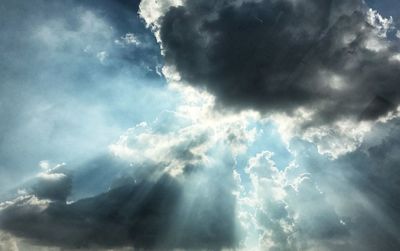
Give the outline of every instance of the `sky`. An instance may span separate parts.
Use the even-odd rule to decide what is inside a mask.
[[[400,249],[400,89],[398,83],[400,79],[400,1],[394,0],[108,0],[33,1],[5,0],[0,2],[0,174],[0,251],[123,250],[229,250],[257,251],[318,250],[371,251]]]

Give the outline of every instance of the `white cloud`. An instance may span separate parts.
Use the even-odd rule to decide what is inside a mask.
[[[400,53],[396,54],[395,54],[388,60],[392,61],[396,61],[400,62]]]
[[[65,174],[61,173],[40,173],[37,177],[42,179],[44,181],[58,181],[67,177]]]
[[[50,168],[50,164],[48,160],[43,160],[39,162],[39,167],[44,170],[46,170]]]
[[[148,26],[154,28],[159,28],[158,25],[157,21],[161,18],[170,7],[182,5],[184,1],[182,0],[166,0],[162,1],[154,0],[144,0],[140,2],[139,9],[139,13],[142,18],[143,18]]]
[[[33,195],[21,195],[13,200],[2,202],[0,204],[0,211],[3,210],[7,209],[9,207],[15,207],[13,206],[22,207],[29,207],[31,210],[36,211],[42,211],[47,208],[50,203],[50,200],[42,199],[40,199]]]
[[[106,51],[100,51],[102,52],[98,52],[96,55],[96,56],[99,60],[101,63],[105,63],[105,62],[109,55],[108,54]]]
[[[345,119],[343,120],[339,120],[327,125],[315,126],[309,126],[309,122],[313,119],[313,112],[308,110],[300,109],[295,113],[290,116],[282,114],[276,114],[265,120],[267,121],[272,120],[278,126],[278,130],[283,140],[289,149],[291,140],[297,137],[307,141],[316,145],[319,153],[327,156],[332,159],[334,159],[352,152],[358,149],[364,140],[375,127],[381,123],[386,123],[399,117],[400,107],[399,107],[394,111],[389,113],[385,116],[381,117],[375,121],[361,121]]]
[[[135,34],[131,33],[128,33],[123,36],[120,37],[120,39],[115,40],[115,43],[121,45],[133,45],[137,46],[141,45],[141,41],[139,39]]]
[[[392,17],[386,18],[382,16],[375,10],[369,9],[366,14],[367,21],[373,28],[372,32],[368,33],[368,38],[366,39],[365,46],[366,49],[376,52],[385,51],[389,48],[389,43],[386,39],[389,31],[394,28],[393,19]]]
[[[249,239],[245,241],[246,249],[251,248],[255,250],[267,250],[271,249],[284,250],[314,250],[323,247],[327,237],[334,239],[338,236],[346,234],[346,230],[341,220],[336,213],[334,208],[328,202],[325,196],[314,182],[312,176],[293,163],[292,163],[282,171],[278,169],[272,159],[272,153],[264,151],[249,160],[246,170],[250,176],[252,186],[250,194],[250,199],[245,199],[246,195],[239,200],[239,209],[245,229],[254,235],[258,236],[258,243],[251,242]]]
[[[393,19],[392,17],[386,18],[379,14],[377,10],[369,9],[366,14],[367,22],[374,27],[376,31],[378,36],[381,37],[386,38],[387,36],[388,31],[394,27]]]
[[[176,109],[176,111],[167,111],[160,115],[152,124],[141,123],[130,129],[114,144],[110,145],[110,149],[113,154],[124,159],[137,164],[144,163],[152,163],[165,165],[165,171],[175,174],[180,174],[187,164],[206,166],[210,166],[210,149],[222,143],[233,155],[237,155],[245,151],[248,144],[254,140],[256,132],[255,128],[249,128],[249,120],[255,116],[253,113],[233,114],[220,114],[213,109],[213,100],[207,94],[199,92],[191,88],[176,83],[169,86],[180,93],[184,100]]]
[[[346,120],[339,120],[327,125],[315,126],[309,126],[308,124],[313,118],[313,112],[309,110],[298,109],[296,113],[290,116],[282,114],[278,114],[272,115],[270,119],[278,126],[278,130],[285,143],[289,147],[291,139],[297,137],[315,144],[317,147],[320,154],[326,155],[332,158],[336,158],[357,149],[362,142],[364,137],[371,129],[374,122]]]

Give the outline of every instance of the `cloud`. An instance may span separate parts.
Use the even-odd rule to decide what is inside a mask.
[[[142,0],[140,13],[159,40],[166,64],[162,71],[169,84],[166,88],[132,87],[140,101],[138,116],[153,117],[147,108],[157,104],[163,110],[154,121],[138,123],[108,147],[111,153],[84,160],[71,172],[63,166],[53,166],[51,161],[39,161],[41,171],[32,182],[18,190],[16,198],[0,203],[0,229],[0,248],[30,249],[35,246],[39,250],[55,248],[100,250],[104,249],[197,250],[201,249],[272,250],[397,250],[400,245],[398,206],[399,186],[397,163],[398,142],[397,93],[393,80],[397,79],[396,46],[390,37],[394,21],[366,8],[357,1],[329,1],[300,0],[174,1]],[[104,96],[123,97],[122,103],[134,97],[126,91],[133,75],[126,72],[141,48],[147,50],[147,35],[127,29],[133,19],[117,17],[125,7],[135,8],[129,1],[86,1],[65,16],[35,23],[35,40],[59,56],[56,60],[44,64],[58,66],[73,59],[84,62],[62,73],[68,75],[68,79],[88,79],[90,88],[78,88],[78,96],[90,100],[97,85]],[[87,128],[79,142],[55,139],[64,145],[61,156],[71,155],[70,151],[82,152],[83,140],[91,147],[98,148],[97,141],[87,135],[102,135],[110,130],[95,130],[97,122],[110,121],[102,119],[85,123],[85,114],[98,114],[78,108],[84,115],[76,117],[74,110],[67,113],[56,110],[55,114],[69,115],[65,121]],[[48,118],[30,111],[53,109],[50,101],[29,110],[40,122]],[[88,61],[97,74],[69,74],[82,66]],[[108,54],[102,65],[96,57],[101,51]],[[54,158],[43,154],[34,161]],[[66,100],[71,96],[57,95],[55,99]],[[125,73],[114,75],[120,65]],[[67,102],[68,106],[76,106],[82,102]],[[143,58],[143,63],[155,59]],[[32,144],[34,148],[43,148],[37,144]],[[110,86],[105,83],[114,78]],[[276,153],[265,151],[272,148]]]
[[[333,159],[318,153],[317,145],[301,140],[293,140],[290,144],[290,149],[294,159],[288,166],[282,169],[278,168],[273,160],[273,153],[263,151],[250,158],[246,167],[250,180],[250,186],[246,185],[246,176],[241,173],[239,181],[240,193],[238,199],[239,215],[245,230],[244,247],[256,250],[372,250],[380,249],[395,250],[400,246],[398,223],[400,219],[398,214],[399,206],[396,199],[400,192],[398,172],[399,119],[377,123],[365,136],[359,147],[352,152]]]
[[[374,127],[374,123],[366,121],[340,120],[330,124],[317,126],[311,126],[304,128],[304,126],[313,123],[311,114],[300,110],[293,116],[291,116],[280,114],[272,116],[271,121],[276,125],[281,136],[288,147],[290,146],[291,141],[299,138],[311,142],[316,145],[319,153],[328,156],[333,159],[355,150],[362,144],[364,138],[370,131]]]
[[[315,1],[311,0],[291,1],[227,1],[217,2],[189,0],[182,4],[174,2],[162,8],[158,6],[159,12],[155,17],[150,14],[147,6],[156,4],[152,1],[142,1],[141,6],[141,15],[154,30],[160,41],[166,64],[175,67],[184,82],[205,89],[215,96],[217,104],[229,109],[253,109],[268,113],[281,112],[290,114],[301,108],[312,111],[312,124],[319,125],[343,119],[357,119],[374,98],[380,95],[397,106],[399,102],[399,94],[397,83],[400,64],[388,59],[398,51],[397,46],[385,37],[392,24],[391,19],[385,19],[375,11],[369,10],[359,0],[345,1]],[[379,107],[378,111],[362,119],[374,119],[386,113],[393,107]]]
[[[2,232],[0,232],[0,250],[15,251],[19,251],[17,244],[14,238],[10,235],[6,233]]]
[[[222,186],[210,186],[214,179],[210,176],[204,177],[202,181],[198,181],[199,176],[195,179],[189,178],[184,182],[168,175],[164,175],[157,180],[145,179],[141,181],[129,182],[105,193],[69,204],[40,200],[31,194],[10,203],[2,208],[0,215],[1,228],[41,246],[54,246],[68,248],[100,248],[127,247],[132,246],[138,248],[166,250],[177,248],[193,249],[198,248],[219,249],[223,247],[232,247],[236,245],[237,239],[235,228],[235,202],[226,179]],[[197,189],[203,187],[202,191],[194,191],[190,186]],[[203,188],[208,185],[210,190]],[[218,175],[219,179],[224,176]]]
[[[0,9],[0,21],[5,24],[0,30],[7,35],[0,38],[0,46],[4,52],[0,56],[0,115],[2,122],[0,126],[0,193],[19,185],[37,173],[36,166],[40,160],[47,159],[57,162],[77,163],[87,161],[107,150],[109,144],[133,124],[153,118],[156,114],[165,109],[170,109],[175,101],[174,94],[165,90],[165,84],[156,71],[161,60],[159,48],[151,32],[147,30],[136,13],[138,1],[80,1],[54,2],[46,0],[39,0],[33,5],[25,1],[2,1]],[[134,34],[145,46],[121,46],[114,43],[126,34]],[[159,98],[166,102],[158,102]]]
[[[57,165],[57,166],[45,172],[43,172],[38,175],[34,185],[32,186],[33,194],[39,198],[43,199],[47,199],[55,201],[65,202],[70,194],[72,186],[72,176],[71,172],[66,169],[64,165]]]
[[[242,200],[242,206],[244,211],[248,213],[254,222],[253,231],[259,232],[258,243],[254,244],[261,250],[311,250],[325,247],[329,244],[334,245],[337,240],[346,240],[349,236],[348,230],[342,223],[333,206],[328,201],[324,194],[320,191],[311,174],[306,173],[293,163],[281,171],[275,165],[274,161],[271,160],[272,153],[268,152],[261,152],[249,160],[246,170],[251,179],[250,200]]]
[[[379,10],[383,15],[389,17],[389,16],[393,17],[394,22],[398,24],[400,20],[398,19],[400,18],[399,13],[395,10],[398,9],[400,7],[400,3],[398,1],[394,0],[384,0],[380,1],[374,0],[367,0],[365,1],[371,8]]]
[[[110,149],[113,154],[134,164],[151,163],[164,166],[163,172],[167,172],[174,176],[181,174],[189,167],[198,166],[205,166],[212,165],[214,160],[218,158],[217,154],[223,154],[219,148],[223,146],[227,148],[225,151],[234,156],[244,152],[249,144],[253,141],[256,133],[256,129],[250,125],[251,120],[258,117],[252,113],[233,114],[222,114],[212,109],[213,101],[208,94],[199,92],[176,83],[175,87],[172,83],[170,88],[177,89],[183,99],[182,103],[175,108],[175,111],[166,111],[160,114],[156,120],[151,124],[141,123],[130,129],[124,134],[120,138],[116,143],[110,145]]]
[[[349,234],[349,238],[339,241],[344,245],[341,250],[358,250],[397,249],[400,245],[399,235],[400,230],[397,224],[400,220],[398,212],[399,205],[394,198],[399,197],[400,190],[398,176],[398,160],[397,153],[399,149],[398,135],[399,131],[399,121],[396,119],[388,122],[376,124],[365,137],[358,149],[334,160],[322,157],[318,153],[316,147],[308,143],[302,142],[293,143],[291,147],[296,154],[296,162],[301,170],[312,174],[313,179],[325,196],[326,200],[330,203],[343,223]]]
[[[166,177],[154,186],[145,182],[141,184],[126,186],[95,197],[77,202],[70,205],[55,203],[43,210],[31,210],[34,205],[26,204],[15,204],[2,211],[2,227],[25,237],[41,240],[41,244],[55,245],[73,248],[83,248],[92,245],[102,246],[131,245],[134,240],[138,242],[139,246],[148,246],[155,242],[159,234],[164,232],[164,228],[168,226],[168,217],[172,212],[178,198],[177,196],[179,191],[176,184]],[[167,197],[162,196],[163,193],[169,194]]]
[[[116,156],[109,159],[100,158],[87,163],[80,168],[90,167],[79,179],[83,182],[88,179],[96,181],[96,174],[116,177],[115,172],[101,171],[103,167],[124,170],[112,184],[108,180],[103,187],[110,187],[101,194],[88,198],[66,203],[61,200],[32,194],[21,194],[21,198],[1,204],[0,221],[1,228],[35,245],[90,249],[133,247],[147,249],[171,250],[175,248],[188,249],[211,249],[234,248],[241,250],[374,250],[378,247],[395,251],[399,245],[398,234],[398,206],[395,199],[400,191],[397,177],[398,119],[376,123],[354,152],[332,159],[320,155],[316,146],[298,139],[290,141],[290,149],[294,159],[286,168],[276,166],[271,152],[263,151],[250,158],[244,171],[238,160],[242,153],[247,159],[254,138],[252,118],[261,123],[254,114],[222,114],[212,109],[212,102],[207,95],[180,86],[187,100],[177,110],[163,113],[153,123],[142,123],[129,130],[110,148]],[[52,166],[47,163],[43,181],[46,185],[50,181],[61,181],[61,170],[51,174]],[[120,164],[113,158],[122,158]],[[267,143],[257,147],[263,148]]]
[[[162,113],[153,123],[141,123],[131,129],[109,148],[115,157],[111,159],[95,159],[74,172],[72,184],[84,187],[85,179],[94,179],[105,174],[116,177],[108,190],[92,197],[65,203],[65,199],[70,190],[65,181],[68,176],[60,169],[50,169],[39,176],[39,181],[31,194],[25,194],[19,199],[6,203],[0,213],[0,228],[40,246],[54,246],[68,248],[112,248],[133,247],[137,248],[166,250],[179,248],[184,249],[217,249],[238,247],[241,239],[239,233],[240,225],[237,216],[235,192],[237,188],[234,179],[235,160],[237,155],[243,153],[254,137],[254,128],[249,126],[249,120],[254,114],[221,114],[209,108],[208,96],[183,87],[176,86],[186,92],[186,101],[174,111]],[[116,178],[118,171],[101,169],[119,169],[118,162],[114,158],[121,160],[122,176]],[[80,174],[86,166],[95,166]]]
[[[128,33],[126,34],[120,38],[122,40],[116,40],[114,41],[118,44],[129,45],[134,45],[138,46],[142,44],[141,43],[139,39],[133,34],[132,33]]]

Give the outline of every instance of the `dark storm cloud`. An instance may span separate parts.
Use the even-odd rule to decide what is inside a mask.
[[[386,99],[380,96],[376,96],[361,114],[360,119],[363,120],[372,120],[378,117],[382,114],[385,114],[392,110],[396,108],[395,105]]]
[[[217,97],[217,104],[236,109],[252,108],[264,112],[282,111],[289,113],[301,106],[315,110],[314,124],[345,117],[357,118],[376,96],[381,96],[398,106],[400,99],[398,83],[400,71],[400,62],[390,59],[396,51],[396,46],[375,34],[375,28],[367,22],[367,11],[360,1],[302,0],[298,1],[278,0],[249,1],[235,5],[228,1],[196,1],[188,0],[181,6],[170,8],[159,21],[160,29],[160,36],[167,64],[174,65],[183,79],[192,85],[204,87]],[[388,42],[387,48],[379,51],[371,47],[372,39],[379,45]],[[379,112],[366,117],[374,119],[388,111],[392,107],[383,107]]]
[[[195,199],[191,205],[185,204],[189,195],[180,181],[168,175],[164,175],[157,181],[144,180],[140,182],[128,182],[110,191],[92,198],[84,199],[68,205],[60,202],[53,202],[43,211],[38,210],[34,205],[26,204],[27,199],[19,201],[3,210],[0,215],[0,227],[20,237],[27,238],[36,244],[71,248],[120,247],[133,246],[137,248],[166,250],[175,248],[196,249],[204,248],[218,250],[224,247],[232,247],[236,245],[235,221],[233,216],[234,212],[234,200],[232,195],[225,190],[217,188],[214,194],[205,194]]]

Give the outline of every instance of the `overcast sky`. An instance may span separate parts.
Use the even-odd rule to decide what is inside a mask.
[[[400,2],[396,0],[138,0],[76,0],[66,1],[34,0],[5,0],[0,3],[0,219],[0,251],[57,250],[283,250],[400,250],[400,86],[400,14]]]

